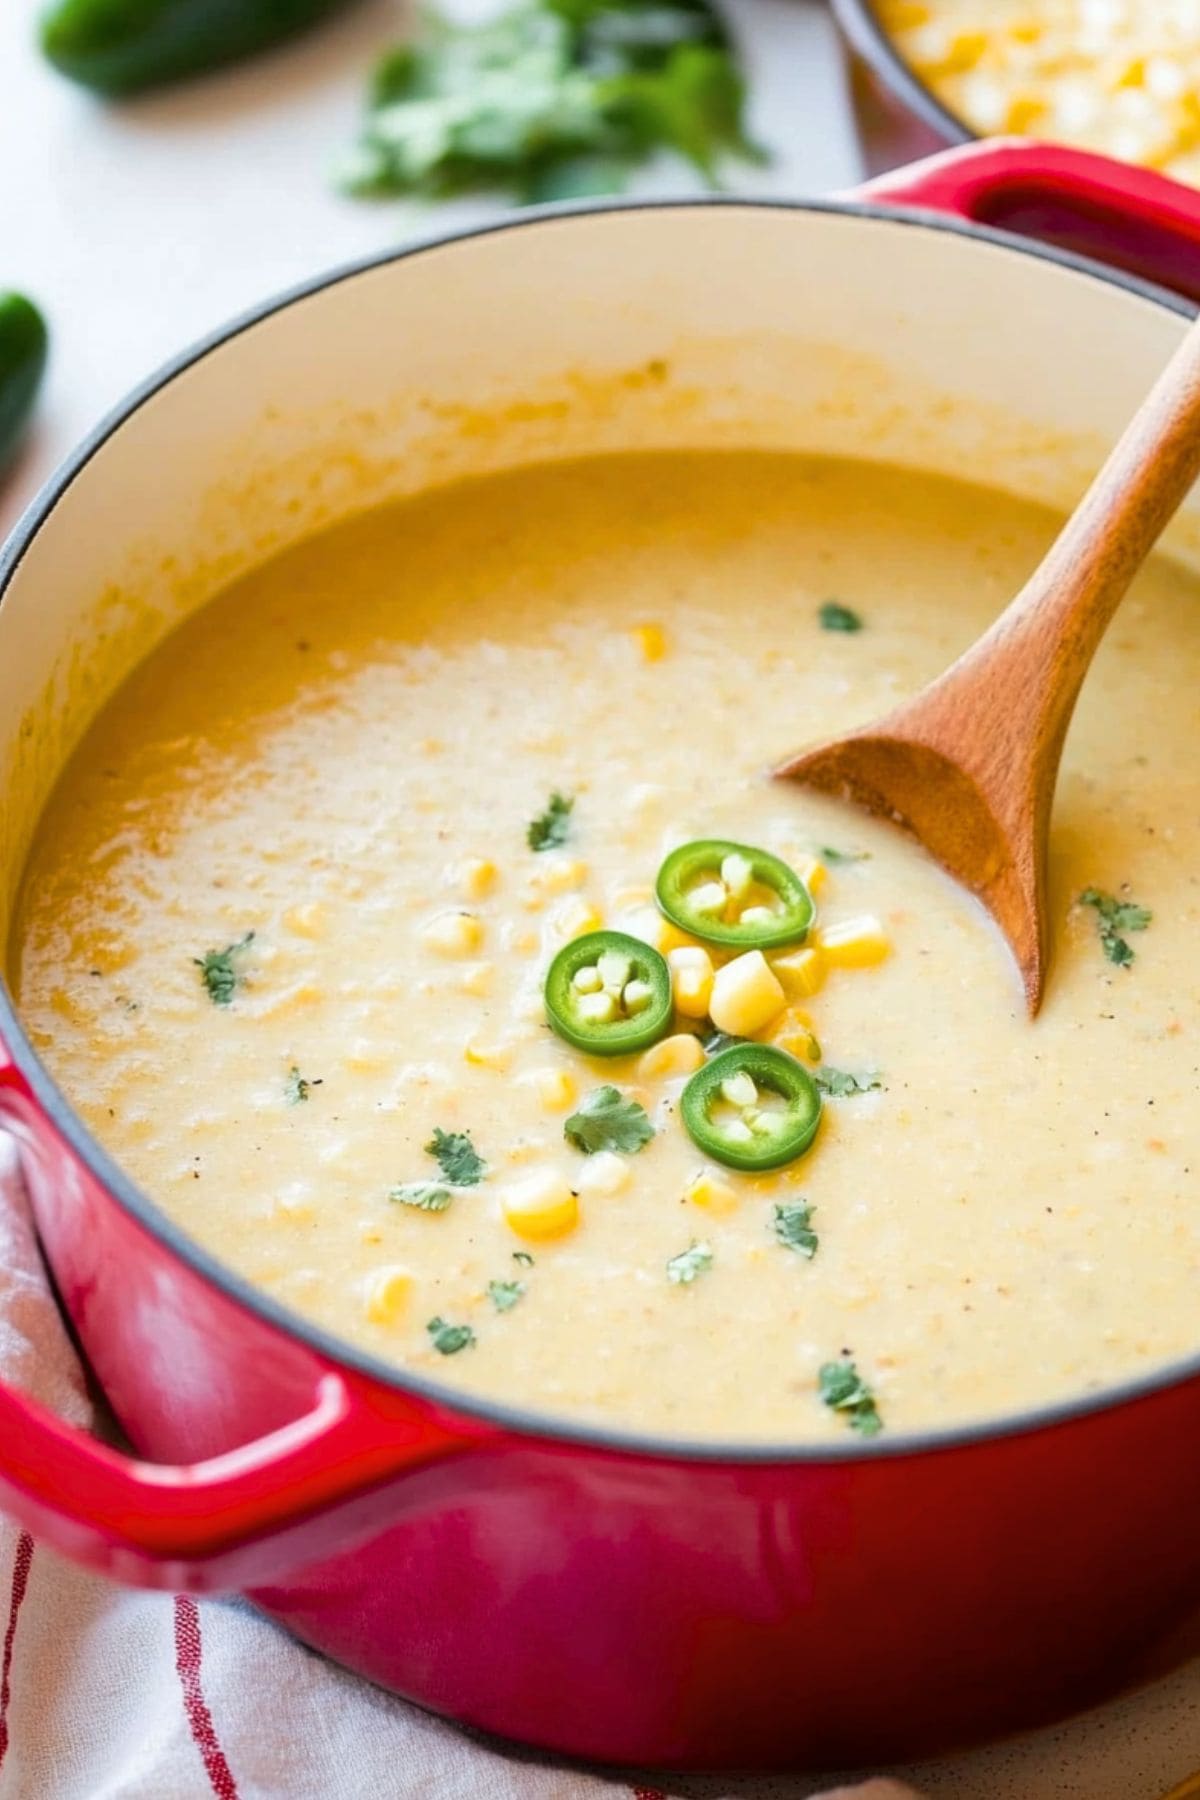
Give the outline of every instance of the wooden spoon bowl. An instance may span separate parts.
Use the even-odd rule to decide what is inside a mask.
[[[911,831],[950,873],[984,902],[1004,933],[1016,959],[1031,1017],[1041,1005],[1050,956],[1046,877],[1050,817],[1063,744],[1082,683],[1108,624],[1131,582],[1200,474],[1200,325],[1197,319],[1042,563],[991,629],[942,676],[879,723],[787,758],[773,773],[853,802]]]

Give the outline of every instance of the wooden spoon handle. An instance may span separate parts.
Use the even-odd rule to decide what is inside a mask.
[[[1166,525],[1200,475],[1200,321],[1196,320],[1031,580],[981,640],[927,692],[922,737],[937,717],[955,741],[961,737],[963,711],[974,712],[976,743],[988,736],[988,720],[995,727],[990,761],[1016,750],[1030,775],[1036,770],[1051,791],[1063,742],[1084,677],[1117,606]]]

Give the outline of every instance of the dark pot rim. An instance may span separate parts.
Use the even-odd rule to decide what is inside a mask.
[[[207,1284],[328,1364],[453,1414],[535,1442],[576,1445],[651,1461],[685,1462],[702,1465],[826,1467],[977,1447],[1002,1439],[1071,1424],[1200,1379],[1200,1351],[1103,1390],[993,1418],[837,1445],[665,1438],[648,1431],[609,1427],[463,1393],[449,1384],[388,1363],[318,1327],[250,1283],[193,1240],[126,1174],[94,1138],[41,1061],[19,1018],[0,964],[0,1039],[45,1118],[106,1193],[153,1238]],[[174,357],[129,392],[81,441],[28,505],[0,551],[0,606],[23,557],[52,518],[58,501],[121,427],[170,383],[242,334],[312,296],[385,267],[449,249],[478,238],[642,211],[730,210],[843,216],[974,239],[1001,251],[1039,259],[1123,291],[1190,320],[1194,311],[1182,298],[1142,280],[1069,252],[945,214],[849,199],[807,200],[711,197],[566,203],[529,209],[477,226],[443,232],[351,262],[299,283],[236,316]]]
[[[943,104],[900,53],[895,41],[882,25],[872,0],[832,0],[832,8],[837,24],[851,47],[901,102],[930,129],[938,134],[948,146],[979,141],[980,134]]]

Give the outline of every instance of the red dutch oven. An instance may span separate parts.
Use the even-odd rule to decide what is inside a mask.
[[[818,1447],[658,1441],[473,1400],[356,1352],[251,1288],[188,1240],[105,1155],[48,1076],[7,994],[0,994],[0,1123],[16,1140],[45,1255],[80,1343],[135,1453],[104,1447],[18,1392],[0,1389],[0,1501],[45,1542],[124,1583],[242,1592],[294,1633],[356,1671],[455,1720],[562,1754],[637,1767],[769,1768],[904,1758],[1063,1714],[1131,1680],[1200,1607],[1200,1356],[1120,1388],[977,1426]],[[23,518],[0,563],[0,923],[11,904],[33,817],[73,741],[129,663],[236,568],[323,518],[446,475],[568,449],[745,443],[899,456],[1068,501],[1183,332],[1190,307],[1165,289],[993,229],[995,222],[1075,215],[1122,268],[1198,291],[1200,196],[1090,157],[1008,145],[954,152],[844,200],[789,205],[735,201],[588,208],[527,215],[328,276],[234,324],[154,378],[92,436]],[[1181,525],[1180,554],[1195,556],[1196,510]]]

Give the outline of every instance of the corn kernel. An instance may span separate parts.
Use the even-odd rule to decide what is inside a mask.
[[[576,1179],[580,1192],[590,1195],[612,1196],[624,1190],[631,1180],[631,1171],[628,1159],[608,1150],[592,1154],[587,1158]]]
[[[678,1012],[687,1018],[701,1019],[707,1017],[714,976],[711,955],[701,946],[684,946],[669,951],[666,958],[671,973],[674,1004]]]
[[[738,1196],[734,1188],[711,1171],[702,1169],[688,1184],[685,1190],[685,1198],[689,1203],[718,1216],[727,1214],[735,1210],[738,1204]]]
[[[661,626],[655,623],[640,624],[633,629],[632,637],[644,661],[648,663],[656,663],[664,657],[667,647],[665,635]]]
[[[806,1015],[798,1009],[790,1008],[772,1028],[770,1040],[773,1045],[800,1060],[815,1064],[821,1061],[821,1047]]]
[[[818,857],[810,855],[802,855],[792,860],[792,865],[810,894],[816,899],[828,884],[828,868]]]
[[[473,1066],[491,1069],[503,1072],[511,1066],[515,1054],[516,1044],[509,1038],[491,1040],[471,1038],[464,1047],[464,1061]]]
[[[844,968],[865,968],[881,963],[890,953],[890,942],[877,918],[870,915],[862,915],[824,928],[820,936],[820,946],[828,965]]]
[[[311,902],[289,908],[283,915],[283,923],[287,929],[296,935],[309,939],[317,939],[324,935],[327,925],[327,908],[320,902]]]
[[[787,995],[803,998],[812,996],[819,991],[824,982],[826,971],[824,958],[820,950],[811,945],[772,958],[771,966]]]
[[[468,966],[463,972],[458,985],[464,993],[476,997],[484,997],[491,993],[494,981],[495,967],[492,962],[482,961]]]
[[[653,889],[645,885],[625,885],[613,891],[611,901],[614,912],[619,914],[633,911],[648,906],[653,900]]]
[[[365,1313],[370,1322],[382,1325],[394,1324],[407,1308],[413,1284],[413,1277],[408,1270],[398,1265],[390,1265],[375,1271],[368,1279],[365,1290]]]
[[[479,858],[468,858],[460,865],[457,874],[458,885],[465,898],[475,900],[484,898],[494,890],[498,879],[497,865],[489,859]]]
[[[574,1103],[578,1094],[578,1087],[574,1077],[564,1069],[548,1066],[531,1071],[522,1077],[522,1081],[534,1089],[541,1104],[548,1110],[557,1112],[564,1111]]]
[[[501,1211],[511,1230],[520,1237],[536,1240],[556,1237],[571,1231],[578,1223],[578,1199],[563,1176],[551,1169],[542,1169],[511,1185],[501,1197]]]
[[[785,992],[760,950],[754,950],[741,955],[717,971],[714,979],[709,1011],[714,1025],[720,1030],[736,1036],[749,1036],[762,1029],[784,1008]]]
[[[571,941],[590,932],[600,929],[603,921],[594,905],[581,896],[573,894],[557,908],[551,920],[551,925],[556,937],[563,941]]]
[[[440,914],[425,925],[421,934],[423,945],[439,954],[452,957],[472,955],[480,946],[484,935],[482,922],[474,914],[458,911]]]
[[[704,1052],[698,1038],[689,1033],[681,1033],[665,1038],[645,1051],[638,1064],[638,1079],[649,1081],[668,1079],[692,1073],[704,1063]]]
[[[582,886],[588,875],[588,864],[582,859],[550,855],[541,859],[530,881],[545,894],[565,893]]]

